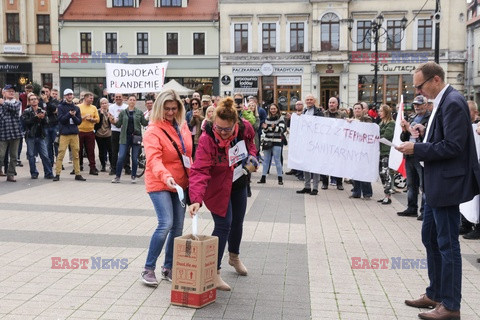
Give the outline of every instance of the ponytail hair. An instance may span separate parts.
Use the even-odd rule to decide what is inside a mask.
[[[232,121],[233,123],[237,123],[239,118],[238,117],[238,112],[235,106],[234,100],[230,97],[227,97],[221,100],[220,100],[219,104],[215,109],[214,119],[218,117],[219,118],[226,121]]]

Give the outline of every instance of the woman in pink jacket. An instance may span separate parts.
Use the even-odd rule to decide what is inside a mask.
[[[191,205],[189,209],[191,215],[195,215],[203,201],[211,212],[215,225],[212,235],[218,236],[219,240],[217,274],[215,280],[217,289],[226,291],[231,290],[230,286],[221,279],[220,274],[221,260],[228,240],[229,264],[233,266],[238,274],[247,276],[247,270],[239,258],[239,250],[242,237],[244,216],[246,211],[247,195],[247,167],[252,168],[258,166],[255,156],[256,152],[254,141],[255,132],[251,124],[239,117],[232,98],[228,97],[220,101],[219,105],[215,110],[214,121],[206,123],[205,130],[200,137],[195,160],[190,172],[190,195]]]
[[[186,172],[190,166],[192,151],[192,138],[185,119],[185,109],[177,93],[171,89],[163,92],[157,97],[150,115],[150,122],[144,137],[144,146],[147,160],[145,172],[145,180],[146,190],[152,200],[158,221],[158,225],[152,236],[145,265],[145,269],[142,273],[142,280],[145,284],[154,286],[158,284],[155,274],[156,262],[166,241],[165,258],[161,273],[163,279],[171,281],[172,275],[173,250],[174,238],[182,234],[185,209],[178,196],[175,187],[179,186],[185,190],[188,185],[188,178]]]

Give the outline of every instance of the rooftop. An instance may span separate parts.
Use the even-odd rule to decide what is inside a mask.
[[[117,7],[107,8],[104,0],[103,5],[99,5],[97,0],[73,0],[59,19],[66,21],[207,21],[218,20],[218,2],[215,0],[190,0],[187,7],[155,7],[154,0],[142,0],[138,8],[130,7]]]

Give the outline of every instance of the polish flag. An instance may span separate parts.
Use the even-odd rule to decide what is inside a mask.
[[[392,169],[398,171],[402,176],[406,177],[405,159],[402,153],[397,150],[393,147],[390,150],[388,166]],[[402,132],[401,122],[404,117],[404,107],[403,96],[402,94],[400,104],[398,105],[397,116],[396,118],[394,134],[392,142],[393,144],[399,146],[402,142],[400,136]]]

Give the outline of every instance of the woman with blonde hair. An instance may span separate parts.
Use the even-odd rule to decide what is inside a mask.
[[[390,146],[380,143],[380,161],[379,165],[380,177],[382,182],[384,186],[384,198],[378,201],[384,205],[391,204],[391,195],[393,192],[393,184],[394,180],[393,175],[393,170],[388,167],[388,163],[390,150]],[[380,129],[380,138],[384,138],[392,142],[394,133],[395,126],[395,122],[392,117],[392,113],[391,109],[388,105],[384,104],[379,107]]]
[[[230,286],[221,279],[220,274],[221,263],[225,248],[228,240],[229,264],[234,267],[237,273],[243,276],[247,275],[247,269],[240,260],[239,253],[247,201],[247,170],[253,170],[252,166],[258,166],[255,156],[256,150],[254,143],[254,130],[249,122],[239,117],[233,98],[229,97],[221,100],[216,109],[213,123],[207,121],[205,129],[200,139],[197,151],[197,156],[191,170],[189,191],[191,202],[189,209],[190,215],[195,215],[203,202],[211,212],[214,222],[213,235],[219,237],[217,271],[214,276],[217,289],[227,291],[231,290]],[[229,155],[231,150],[245,150],[240,154],[236,154],[234,161]]]
[[[141,274],[143,283],[153,286],[158,284],[155,274],[156,262],[165,243],[165,259],[161,273],[164,280],[172,281],[173,248],[174,238],[182,234],[185,210],[184,205],[179,198],[176,189],[176,185],[186,190],[188,183],[187,171],[190,167],[192,151],[192,140],[190,131],[185,120],[185,109],[178,94],[173,90],[166,90],[159,94],[153,106],[150,116],[150,123],[145,133],[143,141],[147,160],[145,172],[145,182],[146,190],[153,204],[157,216],[158,224],[152,236],[145,265],[145,269]]]

